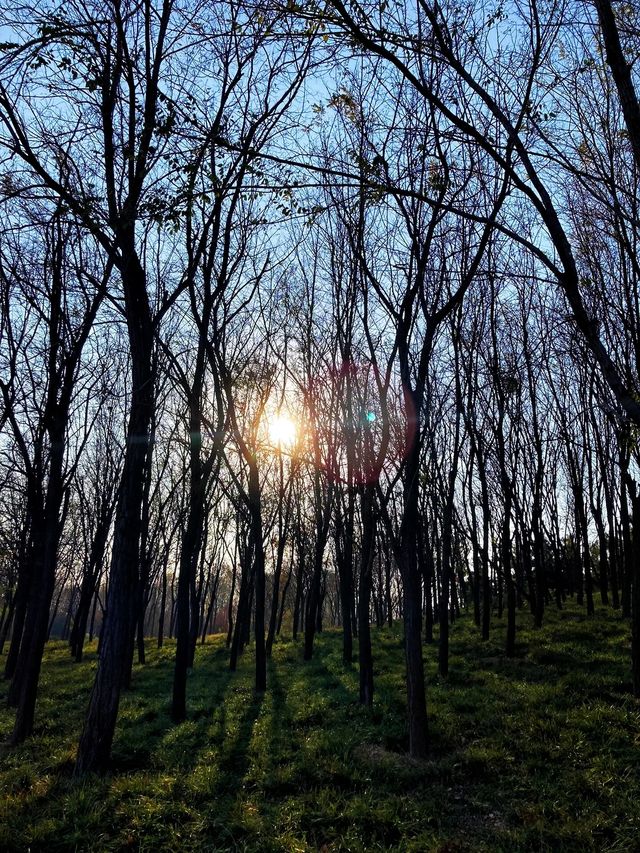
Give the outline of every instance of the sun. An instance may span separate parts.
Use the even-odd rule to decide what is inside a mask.
[[[268,425],[269,438],[272,444],[281,447],[290,447],[295,443],[297,435],[296,425],[292,419],[283,414],[278,414],[270,418]]]

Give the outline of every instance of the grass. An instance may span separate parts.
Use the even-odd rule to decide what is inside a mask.
[[[189,682],[188,722],[175,726],[168,719],[174,648],[150,649],[146,667],[135,666],[132,689],[123,698],[114,748],[112,774],[75,784],[71,778],[75,750],[96,664],[95,645],[80,666],[71,661],[65,643],[51,642],[46,651],[35,735],[20,748],[0,747],[0,850],[7,851],[343,851],[438,851],[442,853],[537,851],[640,851],[640,704],[630,696],[628,627],[619,615],[602,609],[591,620],[571,606],[561,612],[549,611],[546,625],[536,632],[527,613],[520,616],[517,657],[508,660],[503,654],[504,624],[496,623],[490,642],[482,643],[467,616],[452,626],[450,676],[437,678],[434,647],[426,647],[431,752],[427,762],[407,758],[401,626],[374,631],[376,698],[371,711],[357,705],[358,669],[342,666],[340,633],[328,632],[318,638],[315,660],[304,665],[297,643],[278,641],[269,670],[269,689],[263,697],[253,694],[251,649],[235,674],[229,673],[223,639],[213,636],[199,651]],[[12,714],[1,703],[0,740],[11,732]]]

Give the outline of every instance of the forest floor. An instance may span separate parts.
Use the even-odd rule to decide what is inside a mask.
[[[504,626],[499,621],[485,644],[467,615],[452,626],[450,675],[444,680],[436,675],[436,646],[425,647],[431,752],[427,762],[415,762],[406,756],[404,671],[401,626],[373,630],[377,697],[371,711],[358,706],[358,668],[342,666],[340,633],[329,631],[318,638],[315,660],[303,664],[299,644],[280,640],[269,668],[269,689],[263,697],[253,694],[251,648],[235,674],[229,673],[223,637],[215,636],[198,648],[196,666],[189,680],[188,722],[175,726],[169,720],[174,645],[149,649],[148,664],[134,667],[132,690],[123,698],[114,748],[112,774],[75,784],[71,778],[74,755],[96,663],[95,643],[80,666],[72,662],[64,642],[51,642],[46,649],[35,735],[20,748],[0,747],[0,850],[7,851],[274,851],[438,851],[442,853],[536,851],[640,851],[640,703],[630,698],[629,625],[617,614],[601,609],[590,620],[572,605],[559,613],[550,607],[544,628],[534,631],[529,613],[520,614],[517,656],[508,660],[503,653]],[[4,705],[5,684],[0,689],[0,740],[7,741],[13,718]]]

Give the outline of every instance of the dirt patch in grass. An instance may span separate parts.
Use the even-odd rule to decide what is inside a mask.
[[[399,753],[386,749],[379,745],[366,743],[354,748],[353,755],[358,761],[367,765],[380,766],[386,769],[404,771],[408,769],[423,772],[436,771],[438,766],[436,762],[415,758],[405,753]]]

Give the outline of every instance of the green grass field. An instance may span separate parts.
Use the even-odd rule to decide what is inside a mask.
[[[94,645],[81,666],[71,662],[65,643],[50,643],[43,670],[35,736],[19,748],[0,747],[0,850],[289,851],[491,851],[640,851],[640,704],[630,697],[628,625],[618,615],[602,610],[592,620],[570,607],[560,613],[550,610],[545,628],[534,632],[528,613],[520,616],[517,658],[509,660],[503,654],[504,625],[497,623],[490,642],[483,644],[467,616],[452,626],[451,675],[445,680],[436,677],[435,647],[426,647],[431,754],[425,763],[407,759],[401,626],[373,632],[377,695],[372,711],[357,705],[358,668],[342,666],[340,633],[327,632],[319,638],[315,660],[304,665],[299,646],[283,640],[274,647],[267,694],[257,698],[252,689],[252,653],[247,652],[237,673],[229,673],[223,639],[215,636],[197,651],[196,666],[189,680],[189,721],[175,727],[168,718],[174,647],[151,649],[146,667],[135,666],[132,690],[124,696],[117,730],[112,774],[75,784],[71,780],[75,750],[96,662]],[[5,742],[13,721],[2,700],[0,736]]]

